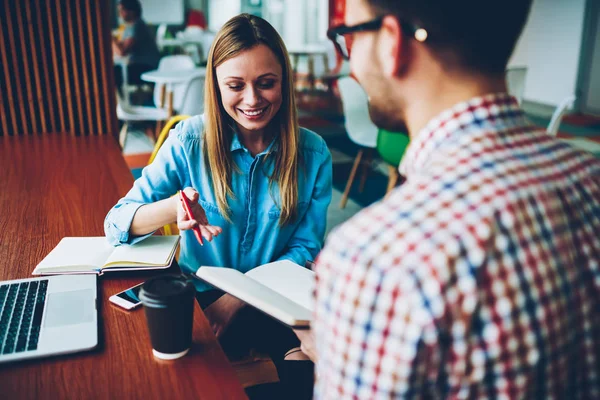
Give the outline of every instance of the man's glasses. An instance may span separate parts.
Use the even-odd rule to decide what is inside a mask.
[[[344,60],[349,60],[349,49],[346,35],[347,35],[359,32],[379,30],[382,26],[383,16],[372,20],[352,26],[341,25],[328,29],[327,36],[334,44],[338,52]],[[424,42],[429,35],[425,29],[417,27],[404,21],[399,21],[403,32],[409,36],[413,37],[420,42]]]

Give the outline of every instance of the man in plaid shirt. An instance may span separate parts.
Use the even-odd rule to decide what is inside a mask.
[[[370,98],[370,111],[373,121],[384,129],[400,130],[406,125],[412,141],[398,170],[407,180],[386,199],[366,209],[332,233],[317,261],[316,308],[312,334],[298,331],[304,352],[316,361],[315,397],[322,399],[373,398],[555,398],[583,399],[600,398],[600,164],[591,154],[576,150],[529,124],[515,100],[506,93],[504,70],[527,16],[532,0],[483,1],[479,0],[347,0],[346,24],[328,32],[342,55],[348,56],[346,45],[352,35],[351,67]]]

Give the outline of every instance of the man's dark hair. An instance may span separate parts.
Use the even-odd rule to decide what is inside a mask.
[[[139,0],[119,0],[119,4],[124,8],[127,10],[131,11],[136,14],[137,17],[141,17],[142,11],[142,9],[141,4]]]
[[[498,74],[503,73],[527,19],[531,6],[532,0],[498,0],[494,1],[482,0],[366,0],[378,15],[393,15],[399,19],[425,29],[428,33],[426,43],[438,59],[448,68],[458,67],[473,71]]]

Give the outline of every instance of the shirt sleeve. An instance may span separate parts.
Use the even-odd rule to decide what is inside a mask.
[[[430,309],[431,305],[424,293],[423,275],[414,273],[401,262],[393,263],[393,267],[377,265],[376,257],[364,257],[365,248],[353,251],[349,244],[351,240],[338,230],[328,241],[327,246],[319,256],[315,269],[317,275],[315,319],[313,325],[319,357],[316,365],[317,381],[315,387],[315,399],[386,398],[420,398],[430,396],[437,399],[436,384],[440,361],[437,330]]]
[[[289,260],[300,265],[304,265],[307,260],[314,260],[321,249],[323,244],[326,227],[326,220],[327,210],[331,201],[332,193],[332,165],[331,154],[323,141],[324,156],[318,168],[317,176],[311,198],[306,211],[289,242],[283,255],[281,255],[277,260]]]
[[[140,241],[153,233],[144,236],[132,237],[129,232],[134,215],[141,206],[168,198],[183,188],[189,168],[187,158],[182,144],[176,134],[181,131],[183,124],[178,124],[161,147],[154,161],[143,169],[141,177],[136,180],[132,188],[107,214],[104,225],[106,237],[111,245],[132,244]]]

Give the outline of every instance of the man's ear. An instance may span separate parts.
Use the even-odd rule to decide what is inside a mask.
[[[408,42],[409,38],[403,33],[398,19],[392,16],[387,16],[383,18],[378,40],[377,41],[379,61],[382,67],[382,71],[386,77],[393,77],[398,75],[402,70],[406,61],[406,57],[408,50]]]

